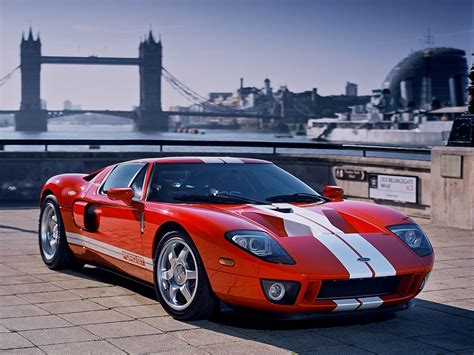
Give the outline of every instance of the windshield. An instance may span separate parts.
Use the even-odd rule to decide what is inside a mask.
[[[155,164],[148,192],[148,201],[156,201],[178,203],[252,203],[260,201],[269,203],[276,196],[300,194],[319,195],[312,189],[304,183],[284,170],[272,164],[264,163],[260,164]],[[237,198],[221,198],[226,196],[231,196]],[[220,196],[213,200],[210,196]],[[295,197],[290,199],[297,201]]]

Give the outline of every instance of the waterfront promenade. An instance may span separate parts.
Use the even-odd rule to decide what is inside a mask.
[[[451,353],[474,354],[474,232],[431,225],[425,220],[420,220],[430,237],[436,252],[435,267],[427,286],[417,299],[417,306],[396,316],[371,319],[290,322],[257,320],[226,315],[212,321],[178,322],[168,316],[155,299],[152,289],[93,267],[87,267],[80,272],[52,272],[44,266],[38,252],[37,240],[38,208],[1,208],[0,213],[0,352],[8,351],[28,354],[53,353],[144,353],[161,352],[185,354],[224,353],[270,353],[311,352],[360,354],[369,353]]]

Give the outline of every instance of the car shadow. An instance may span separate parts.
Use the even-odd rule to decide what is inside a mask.
[[[71,270],[71,269],[60,270],[57,272],[90,280],[96,281],[113,286],[117,286],[121,287],[148,298],[156,300],[155,292],[153,286],[142,281],[111,270],[98,267],[87,264],[85,267],[79,267]]]
[[[474,349],[474,312],[466,309],[420,299],[416,299],[416,307],[398,313],[365,317],[338,318],[307,320],[280,320],[260,318],[255,316],[231,312],[221,313],[206,321],[182,322],[231,338],[235,341],[253,341],[266,346],[270,345],[293,352],[318,351],[360,352],[366,351],[381,352],[388,347],[395,351],[399,345],[404,349],[434,352],[444,352],[456,349]],[[105,269],[93,267],[86,267],[78,271],[62,271],[65,273],[125,288],[150,299],[156,300],[154,288],[150,285]]]

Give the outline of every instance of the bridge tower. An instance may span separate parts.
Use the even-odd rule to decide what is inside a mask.
[[[162,63],[162,47],[161,40],[156,41],[151,30],[147,37],[139,44],[139,56],[140,62],[139,66],[140,80],[140,106],[135,125],[136,129],[140,131],[164,131],[168,129],[168,116],[162,111],[161,100],[161,85]]]
[[[34,38],[30,27],[27,39],[22,35],[20,50],[21,76],[21,104],[20,111],[15,116],[15,131],[47,131],[47,111],[41,110],[40,95],[40,81],[41,59],[41,42],[38,34],[36,41]]]

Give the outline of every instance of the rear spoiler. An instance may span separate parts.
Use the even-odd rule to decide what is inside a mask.
[[[100,169],[89,174],[84,176],[83,179],[86,181],[90,181],[95,177],[102,171],[105,169],[103,168]]]

